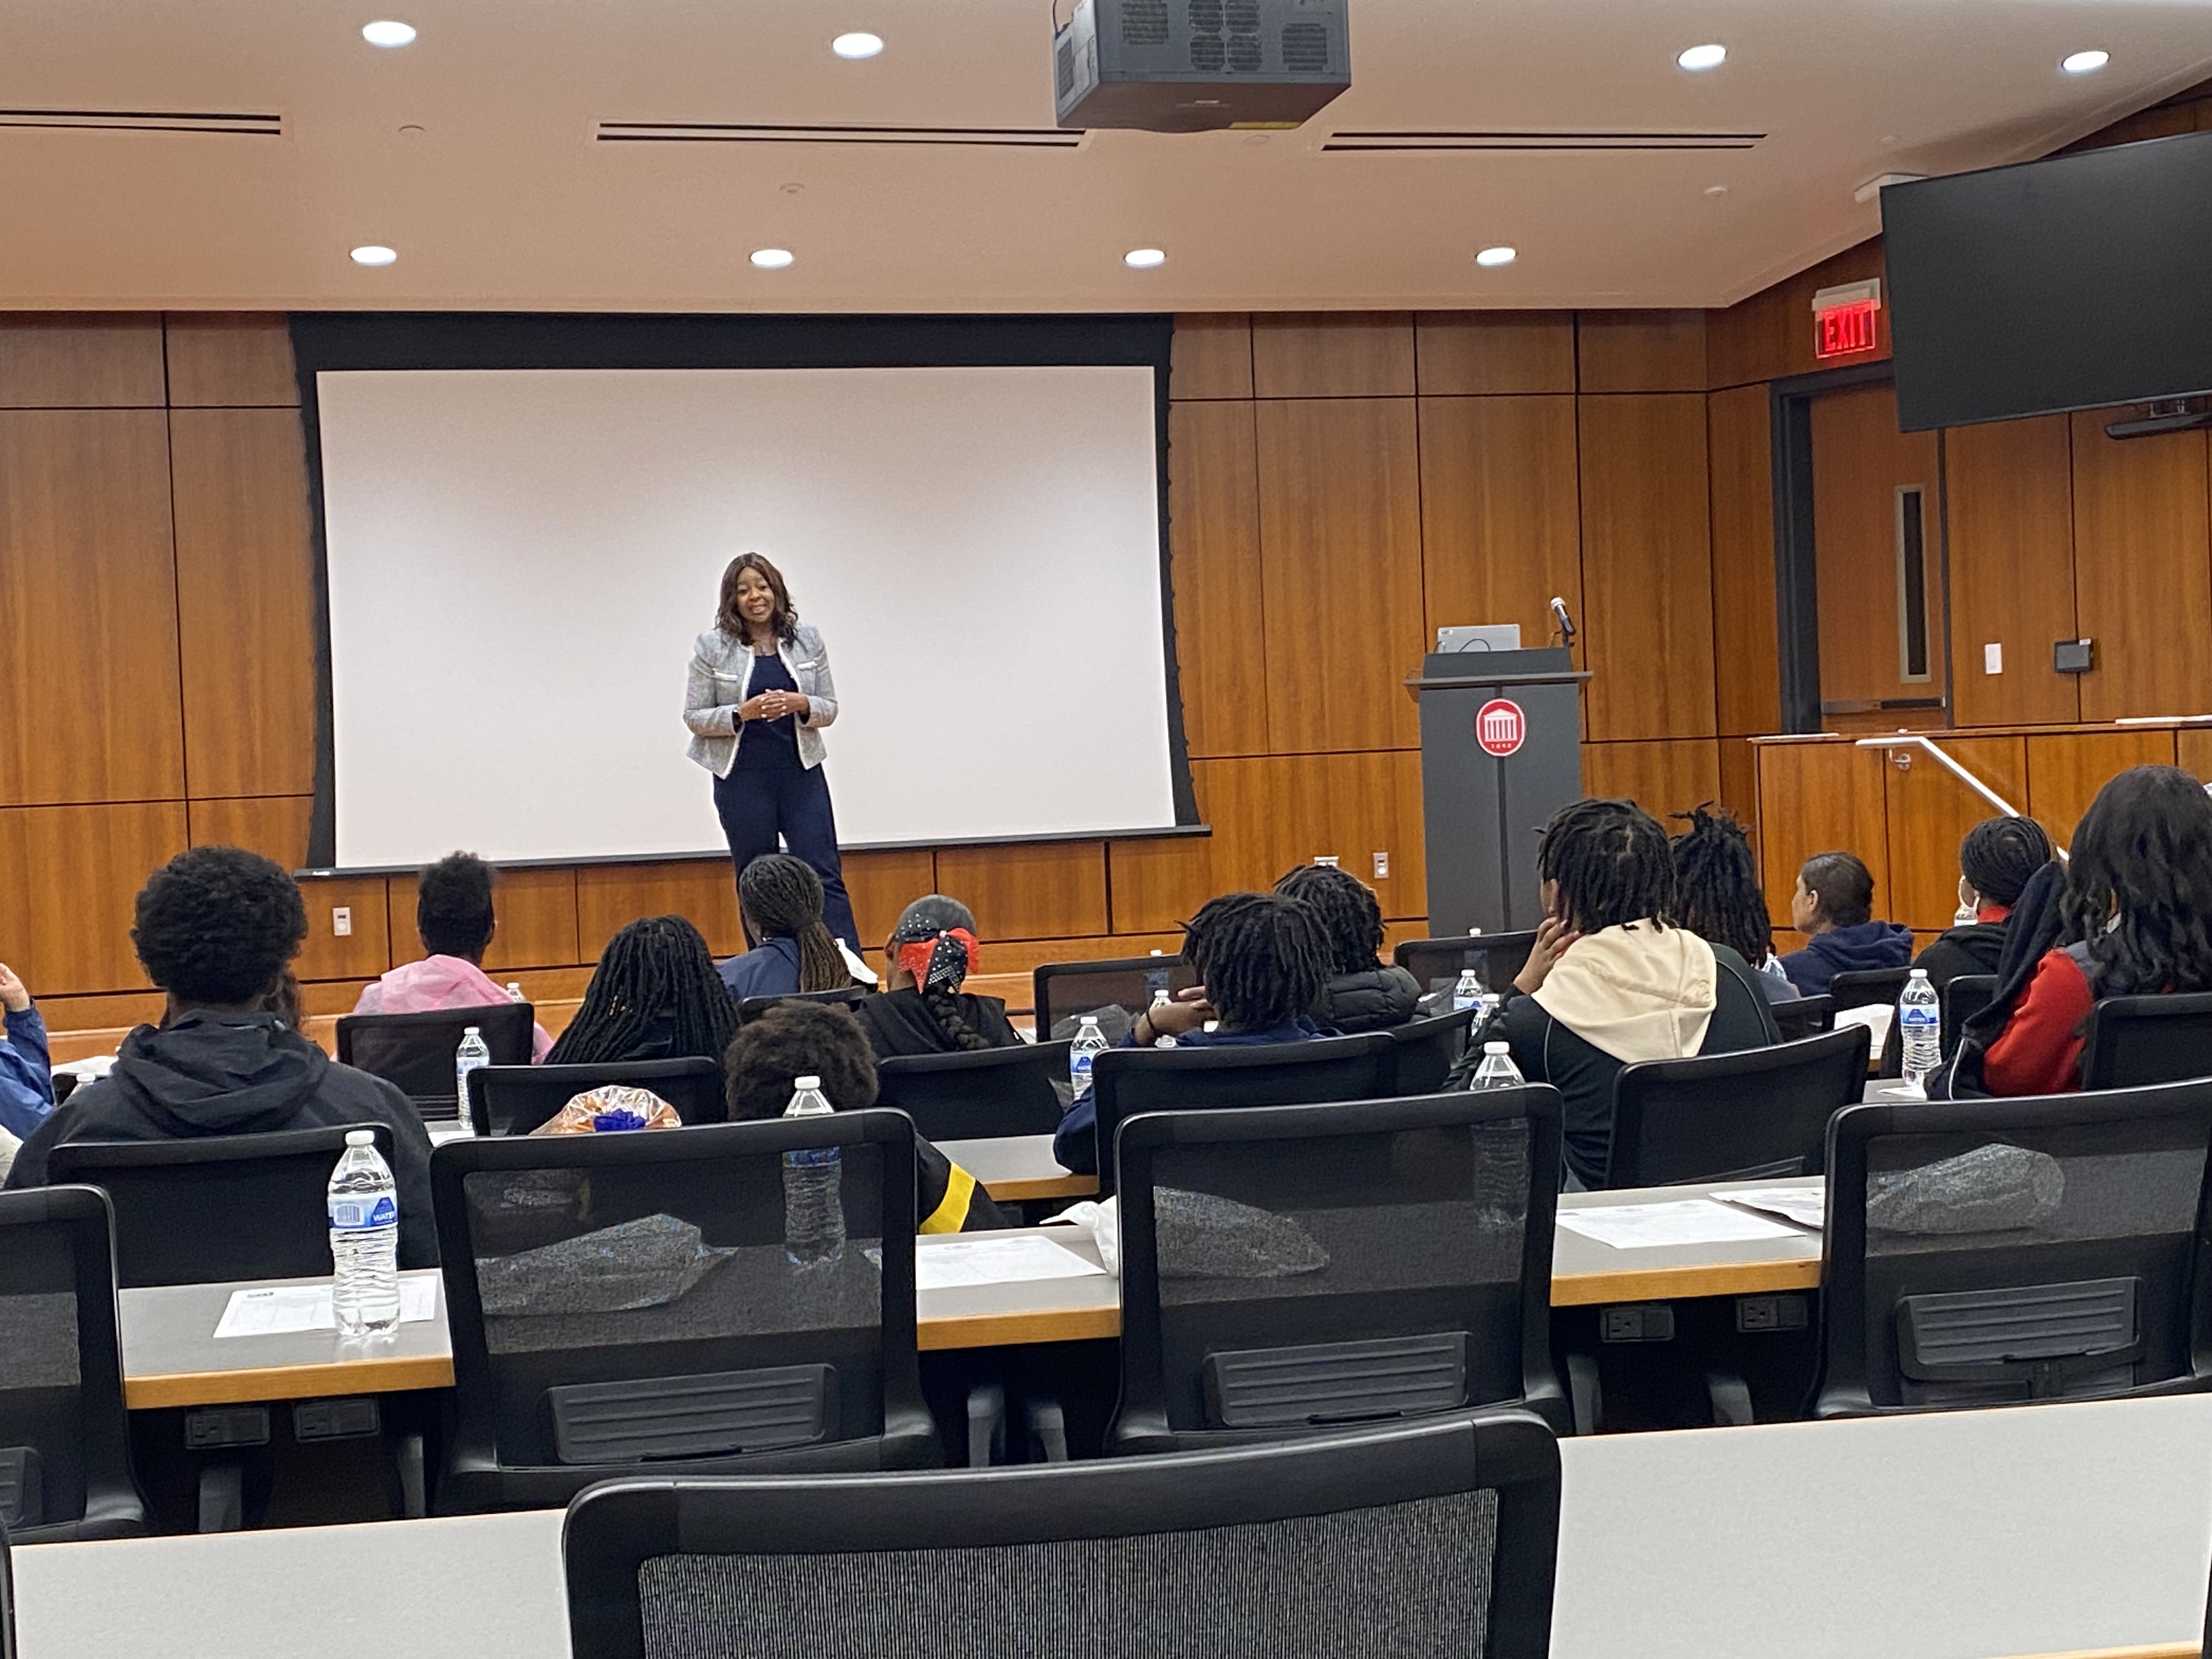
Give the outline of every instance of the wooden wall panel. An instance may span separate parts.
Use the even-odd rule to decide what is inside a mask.
[[[1250,318],[1243,313],[1198,313],[1176,316],[1173,326],[1169,395],[1175,400],[1252,398],[1253,375]]]
[[[1811,297],[1819,289],[1886,276],[1881,240],[1878,236],[1772,285],[1710,318],[1707,358],[1710,386],[1718,388],[1879,360],[1889,355],[1888,310],[1876,312],[1876,345],[1868,351],[1822,362],[1814,356],[1815,337]]]
[[[1418,391],[1424,396],[1453,395],[1571,393],[1577,388],[1574,314],[1564,312],[1467,312],[1419,313],[1414,319]]]
[[[1175,404],[1170,415],[1170,508],[1176,648],[1187,742],[1192,757],[1263,753],[1268,746],[1266,653],[1254,406],[1247,401]]]
[[[1754,386],[1715,393],[1707,401],[1716,712],[1718,731],[1728,735],[1772,734],[1781,725],[1771,457],[1769,395],[1765,386]]]
[[[2076,636],[2069,422],[2063,416],[1964,427],[1945,434],[1944,469],[1948,503],[1955,725],[2070,723],[2081,718],[2078,678],[2057,673],[2051,667],[2051,643]],[[2002,647],[2002,672],[1984,672],[1984,646]]]
[[[1398,751],[1325,757],[1318,776],[1298,773],[1299,763],[1290,763],[1276,781],[1275,811],[1290,810],[1296,855],[1285,860],[1284,868],[1324,855],[1338,857],[1340,867],[1375,890],[1385,919],[1418,917],[1425,915],[1425,879],[1419,753]],[[1379,878],[1375,872],[1374,856],[1386,854],[1389,874]]]
[[[1923,613],[1928,649],[1925,678],[1907,681],[1902,660],[1899,531],[1900,489],[1919,488],[1925,549],[1932,555],[1940,538],[1938,445],[1934,433],[1900,434],[1893,387],[1881,384],[1842,391],[1814,399],[1811,414],[1818,599],[1820,688],[1823,703],[1942,700],[1945,692],[1940,567],[1929,559]],[[1911,723],[1893,709],[1869,717],[1872,730]],[[1929,710],[1930,723],[1942,724],[1939,712]]]
[[[911,901],[938,890],[934,858],[927,848],[846,854],[842,868],[861,943],[866,950],[876,950],[886,939],[900,913]]]
[[[0,884],[0,951],[35,995],[144,989],[149,982],[137,963],[130,937],[135,898],[149,874],[186,847],[186,827],[183,803],[170,801],[0,810],[0,869],[10,873]]]
[[[2212,711],[2212,528],[2208,528],[2208,446],[2204,433],[2185,433],[2121,441],[2104,436],[2111,411],[2087,411],[2072,416],[2075,605],[2081,634],[2095,641],[2096,668],[2080,681],[2081,719],[2099,722],[2130,715],[2185,714]]]
[[[0,324],[0,408],[158,408],[165,402],[161,331],[158,317],[131,313],[33,315],[17,313]]]
[[[2179,728],[2175,732],[2176,755],[2175,763],[2203,781],[2212,781],[2212,727]]]
[[[184,793],[169,475],[164,415],[158,410],[0,411],[0,709],[4,708],[10,737],[0,745],[0,804],[63,804],[181,798]]]
[[[652,864],[581,866],[575,870],[579,955],[594,963],[613,935],[629,922],[645,917],[672,914],[684,915],[699,928],[716,957],[735,954],[747,948],[739,916],[732,872],[726,859]]]
[[[281,313],[171,313],[164,319],[169,403],[173,408],[298,406],[300,401],[288,319]]]
[[[413,959],[418,953],[410,925],[398,953],[389,925],[389,901],[386,879],[381,877],[319,878],[301,883],[308,921],[307,938],[293,965],[295,976],[301,981],[341,980],[367,982],[398,963]],[[343,937],[337,934],[336,912],[342,908],[349,912],[352,933]]]
[[[1409,396],[1416,391],[1413,317],[1403,312],[1257,314],[1252,320],[1254,394],[1261,398]]]
[[[939,848],[935,857],[939,889],[962,900],[975,913],[982,937],[1005,940],[1103,934],[1108,932],[1105,848],[1101,842]]]
[[[180,410],[169,417],[175,519],[175,571],[188,793],[196,797],[298,793],[313,789],[318,706],[313,558],[303,437],[298,413],[288,409]]]
[[[1583,611],[1575,401],[1565,396],[1426,398],[1419,400],[1422,562],[1428,640],[1440,626],[1481,623],[1518,623],[1526,645],[1542,645],[1550,636],[1549,599],[1564,595],[1577,617]]]
[[[1720,784],[1719,802],[1744,826],[1756,849],[1759,807],[1757,747],[1743,738],[1723,737],[1717,743]]]
[[[1669,821],[1670,816],[1718,799],[1723,793],[1718,742],[1711,738],[1642,742],[1588,743],[1583,749],[1583,787],[1590,797],[1630,799],[1663,823],[1671,836],[1688,826]]]
[[[2069,844],[2076,824],[2106,781],[2117,773],[2136,765],[2175,763],[2175,734],[2172,728],[2136,728],[2097,732],[2031,734],[2027,740],[2028,780],[2026,810],[2044,824],[2061,847]]]
[[[1239,884],[1214,876],[1218,860],[1225,872],[1235,856],[1228,843],[1232,831],[1210,817],[1210,803],[1221,798],[1218,789],[1209,786],[1209,778],[1259,763],[1226,760],[1196,763],[1192,769],[1201,817],[1213,827],[1213,835],[1154,841],[1113,842],[1107,845],[1110,926],[1115,934],[1140,934],[1178,927],[1209,896]]]
[[[1785,936],[1790,925],[1790,902],[1800,866],[1816,852],[1849,850],[1863,859],[1875,878],[1878,906],[1889,882],[1884,757],[1881,751],[1860,749],[1847,741],[1817,741],[1756,744],[1759,791],[1759,848],[1763,884],[1771,915]],[[1778,935],[1777,950],[1796,948]]]
[[[1894,756],[1884,768],[1891,879],[1887,893],[1878,895],[1879,915],[1918,929],[1938,932],[1948,927],[1957,907],[1958,846],[1970,826],[1994,814],[1990,807],[1925,753],[1897,751],[1909,764],[1900,769]],[[1942,748],[2006,799],[2024,808],[2029,794],[2026,739],[2017,736],[1943,740]]]
[[[1701,394],[1586,397],[1579,400],[1586,647],[1588,733],[1594,741],[1717,735],[1705,401]]]
[[[514,970],[575,964],[580,957],[574,868],[530,868],[502,871],[496,876],[494,901],[497,928],[482,963],[487,973],[501,979]],[[410,874],[387,879],[387,933],[390,952],[395,964],[416,959],[422,952],[416,920],[420,886],[416,876]]]
[[[1577,387],[1585,393],[1704,392],[1708,385],[1706,354],[1706,313],[1698,310],[1583,312],[1577,316]]]
[[[313,802],[312,795],[193,800],[187,805],[191,845],[233,845],[257,852],[295,872],[305,866]]]
[[[1418,746],[1418,712],[1401,680],[1418,666],[1425,647],[1421,572],[1418,437],[1413,400],[1375,398],[1261,403],[1258,406],[1259,470],[1269,736],[1277,752]]]

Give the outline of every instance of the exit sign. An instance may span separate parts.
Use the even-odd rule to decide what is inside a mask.
[[[1815,318],[1815,359],[1824,360],[1874,350],[1878,345],[1876,314],[1881,306],[1881,283],[1878,278],[1823,289],[1814,295],[1812,305]]]

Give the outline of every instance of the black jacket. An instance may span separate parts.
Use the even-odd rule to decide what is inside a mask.
[[[1917,957],[1913,964],[1926,970],[1931,981],[1939,990],[1952,979],[1966,975],[1996,974],[2008,931],[2008,923],[1974,923],[1955,927],[1945,932]]]
[[[429,1139],[421,1117],[405,1095],[391,1083],[331,1060],[321,1049],[268,1015],[203,1012],[191,1012],[167,1027],[140,1026],[125,1039],[112,1075],[78,1088],[24,1144],[5,1182],[11,1190],[46,1185],[50,1149],[68,1141],[151,1141],[339,1126],[387,1125],[392,1132],[393,1170],[399,1207],[398,1264],[403,1267],[435,1267],[438,1255],[428,1177]]]
[[[1404,1024],[1413,1018],[1422,994],[1419,985],[1408,970],[1397,965],[1378,966],[1369,969],[1331,977],[1315,1016],[1316,1024],[1349,1036]]]
[[[960,1048],[939,1022],[917,990],[910,987],[860,999],[850,1006],[866,1030],[878,1059],[954,1053]],[[1009,1024],[1002,1000],[962,994],[957,999],[964,1021],[996,1048],[1020,1047],[1023,1040]]]

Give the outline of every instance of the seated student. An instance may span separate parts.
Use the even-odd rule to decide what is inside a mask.
[[[426,957],[391,969],[362,990],[353,1012],[358,1014],[392,1014],[488,1006],[508,1002],[508,993],[483,972],[480,964],[496,930],[492,867],[471,853],[456,853],[423,868],[419,873],[416,927]],[[541,1025],[534,1030],[532,1061],[543,1063],[553,1042]]]
[[[790,854],[771,854],[757,857],[746,865],[738,881],[740,908],[749,936],[758,942],[754,949],[715,964],[730,995],[735,1000],[842,988],[854,982],[844,957],[823,920],[824,896],[819,875],[804,861]]]
[[[1164,1036],[1184,1047],[1249,1045],[1308,1041],[1322,1035],[1310,1016],[1327,981],[1329,958],[1320,927],[1307,906],[1277,894],[1245,893],[1222,895],[1204,904],[1187,926],[1182,954],[1198,974],[1199,982],[1171,1005],[1139,1014],[1119,1047],[1154,1046]],[[1054,1158],[1072,1172],[1097,1172],[1096,1104],[1087,1089],[1071,1103],[1054,1139]]]
[[[1781,957],[1782,968],[1791,983],[1806,996],[1826,994],[1837,972],[1906,968],[1912,954],[1913,940],[1909,927],[1871,918],[1875,884],[1866,865],[1850,852],[1838,851],[1818,854],[1802,865],[1791,900],[1792,925],[1810,938],[1807,946]]]
[[[1422,988],[1407,969],[1379,961],[1384,932],[1380,906],[1372,890],[1353,876],[1336,867],[1309,864],[1291,871],[1276,882],[1273,891],[1308,906],[1321,930],[1330,972],[1314,1015],[1322,1026],[1348,1036],[1402,1024],[1413,1018]]]
[[[2081,1025],[2096,1000],[2109,997],[2212,990],[2212,800],[2190,774],[2169,766],[2141,766],[2119,773],[2103,787],[2075,833],[2061,902],[2060,947],[2045,952],[1981,1061],[1982,1082],[1993,1095],[2013,1096],[2067,1092],[2081,1086]]]
[[[1938,988],[1961,975],[1995,974],[2002,951],[2011,911],[2032,876],[2055,856],[2048,834],[2033,819],[2020,817],[1999,817],[1981,821],[1971,828],[1960,844],[1960,911],[1973,915],[1973,921],[1953,926],[1920,953],[1912,964],[1924,969]]]
[[[726,1095],[730,1121],[780,1117],[788,1106],[798,1076],[817,1076],[824,1098],[838,1109],[863,1109],[875,1103],[878,1090],[874,1052],[850,1008],[842,1006],[790,1001],[767,1011],[739,1029],[726,1055]],[[1018,1224],[1001,1212],[971,1175],[951,1163],[937,1146],[916,1135],[918,1233],[933,1234],[1006,1229]]]
[[[1455,1076],[1463,1087],[1482,1058],[1482,1042],[1505,1040],[1524,1079],[1560,1090],[1567,1171],[1585,1188],[1602,1183],[1609,1154],[1615,1079],[1626,1064],[1749,1049],[1780,1040],[1757,973],[1729,945],[1710,942],[1677,925],[1674,863],[1664,831],[1650,816],[1626,800],[1586,799],[1560,809],[1547,827],[1539,853],[1540,896],[1547,915],[1512,994],[1471,1044]]]
[[[736,1008],[715,968],[704,939],[689,921],[675,915],[634,921],[614,935],[601,955],[578,1010],[547,1057],[548,1064],[600,1063],[694,1057],[720,1060],[736,1027]]]
[[[963,994],[960,988],[976,962],[979,947],[973,914],[960,902],[938,894],[915,900],[902,911],[888,939],[884,992],[851,1005],[879,1059],[1021,1047],[1024,1041],[1008,1022],[1002,1000]]]
[[[324,1127],[387,1125],[399,1208],[398,1261],[403,1267],[434,1266],[438,1260],[428,1178],[429,1140],[419,1114],[395,1085],[330,1060],[321,1048],[288,1028],[264,1006],[307,934],[307,912],[299,888],[282,866],[256,854],[226,846],[202,846],[181,854],[153,874],[137,897],[133,945],[149,977],[168,995],[162,1023],[131,1032],[109,1076],[81,1085],[26,1140],[7,1179],[11,1189],[46,1185],[51,1149],[70,1141],[191,1139]]]
[[[4,1009],[3,1035],[0,1035],[0,1130],[19,1139],[30,1135],[53,1109],[54,1094],[47,1032],[29,992],[12,969],[0,963],[0,1007]]]
[[[1797,1000],[1800,994],[1789,981],[1771,948],[1771,921],[1759,878],[1757,865],[1744,830],[1730,813],[1700,805],[1688,814],[1692,827],[1671,843],[1677,890],[1676,914],[1681,926],[1709,942],[1729,946],[1758,971],[1759,987],[1771,1001]]]

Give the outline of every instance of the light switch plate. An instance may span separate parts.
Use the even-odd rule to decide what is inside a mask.
[[[350,936],[353,930],[353,920],[350,907],[340,906],[332,908],[332,929],[334,936],[343,938]]]
[[[2000,675],[2003,672],[2002,643],[1993,642],[1984,645],[1984,671],[1986,675]]]
[[[1376,851],[1372,855],[1372,867],[1374,878],[1380,880],[1388,878],[1389,875],[1389,856],[1387,851]]]

